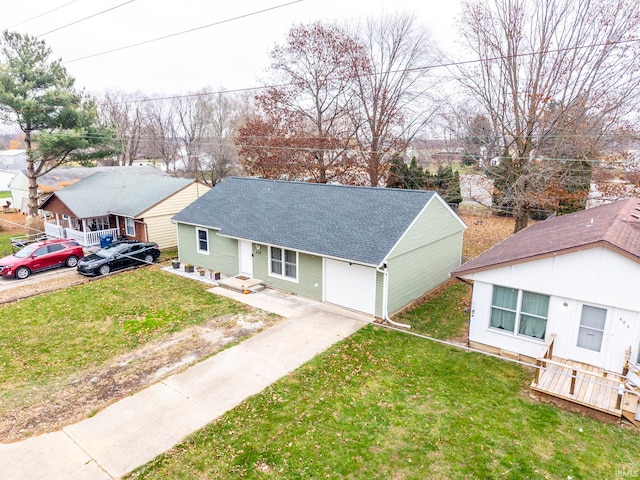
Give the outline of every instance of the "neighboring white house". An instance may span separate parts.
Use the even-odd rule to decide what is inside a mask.
[[[10,191],[10,187],[11,183],[16,176],[20,173],[20,170],[3,170],[3,168],[0,172],[0,192],[5,192]]]
[[[625,351],[630,348],[633,361],[640,363],[640,298],[637,281],[640,277],[640,199],[630,198],[607,205],[539,222],[519,232],[453,271],[451,275],[474,281],[469,338],[472,343],[490,346],[536,358],[550,333],[556,334],[554,355],[621,373],[625,362]]]
[[[10,185],[14,178],[19,174],[22,169],[26,168],[26,150],[18,150],[15,149],[11,150],[0,150],[0,191],[10,191]]]
[[[11,149],[9,150],[0,150],[0,170],[20,170],[26,168],[26,163],[27,157],[26,150],[18,149]]]
[[[630,370],[629,378],[640,388],[640,378],[633,376],[640,368],[640,296],[637,289],[640,276],[640,199],[628,198],[611,204],[539,222],[515,234],[452,272],[452,276],[474,281],[469,332],[470,346],[530,360],[539,358],[553,338],[553,358],[598,368],[604,371],[624,375]]]

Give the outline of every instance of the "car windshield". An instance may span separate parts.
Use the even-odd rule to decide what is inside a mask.
[[[30,245],[15,253],[14,254],[15,257],[20,258],[26,258],[33,254],[36,249],[38,248],[38,245]]]
[[[119,249],[117,245],[110,245],[96,252],[95,255],[96,255],[103,258],[111,258],[116,254],[125,249],[121,245]]]

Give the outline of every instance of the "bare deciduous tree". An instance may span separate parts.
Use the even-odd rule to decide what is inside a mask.
[[[117,156],[117,164],[123,166],[130,165],[142,155],[141,148],[145,132],[144,97],[141,93],[128,93],[120,91],[106,91],[99,105],[99,117],[102,124],[116,128],[116,136],[121,151]]]
[[[463,40],[476,57],[477,63],[462,63],[455,74],[467,91],[478,101],[497,129],[500,139],[503,165],[508,166],[504,194],[501,201],[512,206],[516,217],[516,231],[526,226],[530,210],[547,184],[534,159],[555,159],[570,155],[569,160],[589,161],[605,148],[609,132],[620,127],[637,105],[640,78],[637,74],[640,61],[637,39],[640,28],[640,4],[634,0],[476,0],[465,3],[461,24]]]
[[[204,90],[192,94],[173,98],[172,106],[175,112],[177,123],[176,131],[186,154],[187,159],[185,171],[191,174],[196,174],[196,171],[199,166],[199,160],[204,151],[204,145],[207,139],[208,131],[210,125],[212,121],[212,109],[207,92]]]
[[[146,148],[154,158],[160,159],[164,164],[166,171],[173,170],[175,173],[176,167],[175,163],[179,155],[179,145],[176,128],[176,122],[175,113],[170,102],[164,99],[156,99],[145,103],[145,122],[147,126],[145,138]]]
[[[432,85],[428,82],[430,67],[437,62],[436,50],[427,29],[417,26],[415,16],[405,13],[370,19],[364,24],[354,28],[354,34],[365,47],[365,60],[355,58],[352,71],[353,87],[358,106],[353,118],[357,127],[356,139],[359,151],[367,168],[370,186],[377,186],[384,178],[393,152],[405,150],[408,143],[429,121],[435,112],[435,102],[430,102],[429,89]]]
[[[221,90],[210,97],[211,115],[207,139],[202,148],[203,152],[199,159],[199,169],[202,180],[209,185],[214,186],[224,178],[238,169],[238,157],[235,142],[236,133],[244,115],[242,105],[246,100],[238,96]]]

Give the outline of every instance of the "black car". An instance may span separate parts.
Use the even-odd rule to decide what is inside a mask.
[[[77,267],[78,272],[84,275],[105,275],[112,271],[119,270],[130,267],[145,264],[150,264],[157,260],[160,254],[157,244],[151,243],[128,241],[115,242],[105,247],[93,254],[86,256],[78,262]]]

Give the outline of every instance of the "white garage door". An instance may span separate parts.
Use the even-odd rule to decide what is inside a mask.
[[[372,315],[375,315],[376,272],[374,268],[333,260],[324,259],[324,278],[325,300],[327,302]]]

